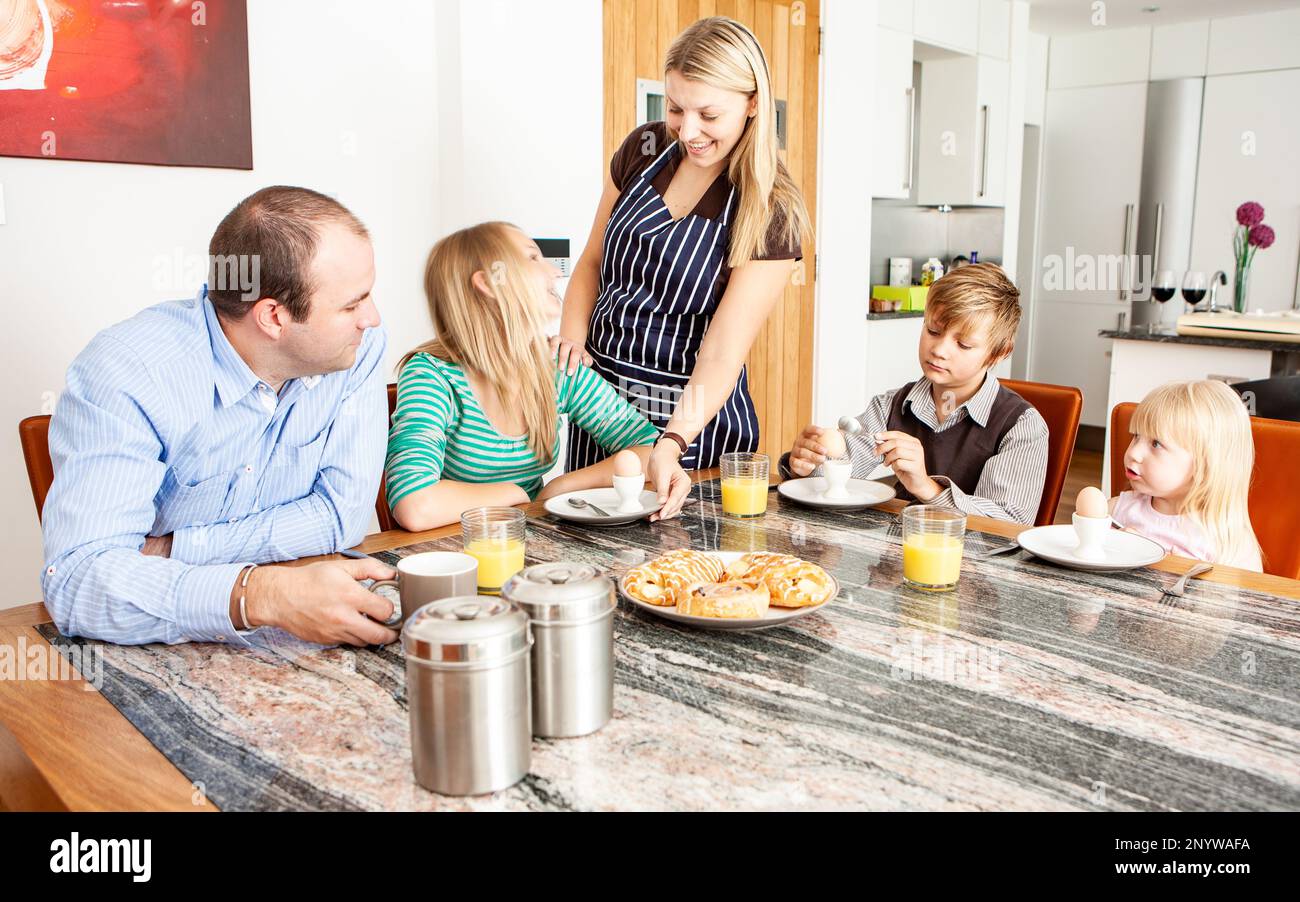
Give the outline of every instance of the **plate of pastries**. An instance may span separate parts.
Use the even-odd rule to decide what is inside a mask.
[[[840,593],[838,581],[823,568],[795,556],[771,552],[707,552],[684,549],[671,552],[628,570],[617,583],[621,594],[639,608],[657,616],[706,629],[749,630],[776,627],[810,614],[824,606]]]

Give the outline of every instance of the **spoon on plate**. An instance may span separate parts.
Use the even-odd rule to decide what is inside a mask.
[[[609,517],[611,515],[601,508],[582,499],[577,497],[569,497],[568,504],[573,507],[579,509],[585,509],[589,508],[601,516]]]

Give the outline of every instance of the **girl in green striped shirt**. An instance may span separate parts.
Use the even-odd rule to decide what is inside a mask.
[[[543,487],[542,476],[551,469],[558,451],[560,416],[565,413],[611,453],[627,449],[639,456],[643,473],[658,431],[597,374],[582,365],[571,375],[555,365],[543,330],[546,321],[559,316],[560,306],[553,282],[560,273],[545,261],[535,243],[513,225],[492,221],[453,233],[435,244],[426,264],[425,289],[437,338],[414,349],[401,360],[396,409],[392,418],[385,472],[387,498],[397,522],[410,531],[428,529],[457,521],[463,511],[476,506],[513,505],[577,490],[612,485],[614,458],[562,475]],[[679,502],[689,489],[690,479],[679,466],[670,483],[669,502]]]

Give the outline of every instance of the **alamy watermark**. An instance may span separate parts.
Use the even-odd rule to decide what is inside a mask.
[[[68,646],[62,651],[52,645],[41,643],[28,643],[26,636],[19,636],[14,645],[0,644],[0,681],[35,681],[58,680],[68,681],[80,678],[84,680],[83,688],[88,692],[102,689],[104,668],[102,647],[97,644]]]

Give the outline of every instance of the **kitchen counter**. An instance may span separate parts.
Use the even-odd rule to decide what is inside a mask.
[[[1208,336],[1180,335],[1174,332],[1164,331],[1149,333],[1144,330],[1115,330],[1101,330],[1098,334],[1102,337],[1107,337],[1122,340],[1167,343],[1194,344],[1255,350],[1300,354],[1300,343],[1279,341],[1232,338],[1223,338]]]
[[[889,320],[913,318],[920,318],[924,317],[924,311],[910,311],[884,312],[867,312],[867,320],[871,321],[876,320]]]
[[[81,683],[0,681],[0,717],[17,742],[0,741],[0,764],[38,774],[72,807],[217,807],[228,810],[309,809],[531,810],[934,809],[1245,810],[1300,809],[1300,583],[1222,567],[1192,584],[1186,598],[1170,604],[1159,592],[1191,563],[1171,556],[1152,568],[1117,574],[1072,572],[1020,554],[977,558],[1023,527],[973,517],[958,591],[933,595],[902,587],[897,502],[856,514],[790,506],[773,491],[766,517],[746,522],[722,519],[709,481],[680,520],[597,531],[561,522],[530,505],[528,561],[570,559],[610,566],[615,551],[632,546],[653,554],[675,548],[786,550],[822,564],[839,578],[843,593],[821,611],[780,629],[722,634],[680,627],[620,603],[616,616],[615,715],[609,725],[587,738],[534,741],[531,772],[519,785],[493,795],[459,800],[428,793],[412,780],[401,646],[380,649],[320,648],[268,630],[254,652],[215,644],[120,646],[61,637],[48,622],[35,629],[60,647],[96,646],[105,665],[101,692],[83,692]],[[360,547],[386,561],[427,549],[460,549],[458,531],[447,527],[434,537],[394,532],[372,537]],[[42,641],[12,613],[0,621],[0,642]]]

